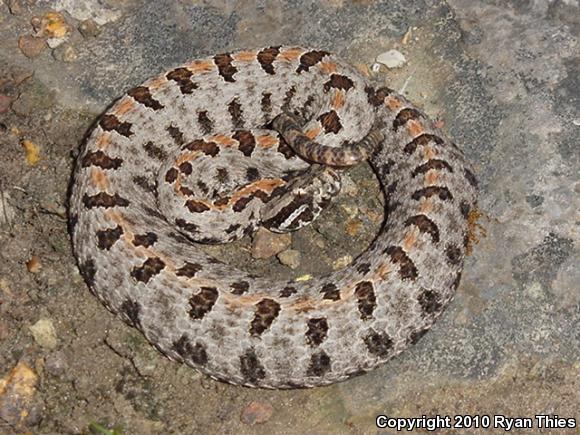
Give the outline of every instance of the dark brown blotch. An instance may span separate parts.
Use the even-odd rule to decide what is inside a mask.
[[[105,169],[118,169],[122,165],[123,161],[121,158],[112,158],[108,156],[102,151],[98,150],[99,151],[90,152],[85,155],[82,159],[81,163],[82,167],[96,166]]]
[[[140,318],[141,308],[140,304],[136,301],[130,299],[126,299],[121,305],[119,311],[125,316],[125,320],[132,326],[138,329],[141,329],[141,323]]]
[[[243,153],[246,157],[250,157],[252,153],[255,148],[256,144],[254,136],[250,131],[244,130],[239,130],[234,133],[232,137],[238,142],[238,150]]]
[[[328,112],[321,115],[317,118],[319,122],[321,122],[322,126],[326,133],[338,133],[342,128],[339,117],[336,111],[332,110]]]
[[[282,107],[284,111],[288,111],[290,107],[290,104],[292,100],[296,93],[296,86],[292,86],[286,91],[285,96],[283,102]]]
[[[166,172],[165,176],[165,180],[166,182],[171,183],[175,182],[179,174],[179,171],[175,168],[171,168]]]
[[[241,373],[247,381],[253,384],[262,379],[265,378],[265,369],[259,361],[254,349],[248,349],[244,354],[240,356],[240,369]]]
[[[331,88],[338,89],[346,91],[345,92],[354,87],[353,81],[348,77],[343,75],[337,74],[332,74],[329,80],[323,86],[325,92],[328,92]]]
[[[429,329],[429,327],[426,327],[415,331],[410,334],[408,339],[407,341],[408,343],[413,345],[417,343],[425,334]]]
[[[262,50],[257,54],[257,59],[263,70],[267,73],[271,75],[275,75],[275,69],[274,71],[273,63],[276,58],[280,52],[280,47],[270,47]]]
[[[195,224],[186,221],[183,219],[179,218],[175,220],[176,227],[177,226],[190,233],[194,234],[198,234],[199,232],[199,227]]]
[[[393,122],[393,129],[396,133],[400,127],[405,125],[409,121],[418,119],[424,117],[417,109],[411,108],[405,108],[400,111]]]
[[[462,273],[463,272],[459,271],[456,276],[451,286],[451,288],[454,290],[452,291],[456,291],[459,285],[461,280]]]
[[[449,201],[453,199],[452,195],[448,188],[443,186],[428,186],[428,187],[420,189],[416,191],[412,194],[412,199],[416,200],[420,200],[422,198],[429,198],[433,196],[437,196],[441,200],[445,201]]]
[[[209,156],[214,157],[220,152],[220,148],[218,146],[215,142],[207,142],[201,139],[197,139],[185,145],[184,148],[193,151],[200,151]]]
[[[365,91],[367,95],[368,102],[372,105],[376,107],[380,106],[384,103],[384,99],[395,91],[387,87],[382,87],[375,90],[374,88],[370,87],[365,87]]]
[[[156,188],[155,184],[150,183],[148,177],[141,175],[137,175],[132,178],[133,183],[139,187],[146,192],[156,194]]]
[[[166,130],[174,141],[176,145],[180,146],[183,145],[184,141],[184,137],[183,133],[179,128],[172,125],[169,125]]]
[[[191,308],[189,311],[189,316],[193,319],[198,320],[203,318],[207,313],[211,311],[218,297],[218,290],[214,287],[200,287],[199,293],[192,295],[189,300],[189,304]]]
[[[424,313],[431,315],[440,311],[442,306],[439,293],[431,290],[423,290],[418,297],[418,301]]]
[[[314,347],[320,345],[324,341],[327,336],[328,330],[329,329],[327,319],[325,318],[312,318],[308,320],[307,325],[306,340],[309,345]]]
[[[189,278],[195,277],[197,273],[203,269],[202,265],[201,265],[197,263],[187,262],[186,260],[185,264],[175,271],[177,276],[181,276]]]
[[[472,187],[477,188],[478,184],[477,180],[475,176],[469,169],[465,168],[464,169],[464,173],[465,177],[469,183]]]
[[[300,58],[300,64],[295,72],[300,73],[304,71],[309,71],[310,68],[320,62],[325,56],[329,55],[329,53],[325,51],[318,50],[314,50],[303,54]]]
[[[370,270],[370,263],[366,262],[365,262],[358,264],[356,267],[357,272],[364,275],[365,274],[367,274]]]
[[[373,285],[370,281],[362,281],[356,285],[354,293],[358,301],[358,309],[362,320],[367,320],[372,318],[372,314],[376,307],[376,298]]]
[[[218,207],[225,206],[228,204],[231,198],[232,197],[226,196],[225,196],[214,201],[213,204]]]
[[[184,334],[177,340],[172,343],[172,348],[182,359],[191,361],[198,365],[205,365],[208,360],[208,356],[205,347],[199,342],[194,345],[192,345],[188,337]]]
[[[119,224],[114,228],[109,228],[104,230],[100,230],[96,232],[97,240],[97,245],[99,249],[105,250],[109,250],[113,245],[119,239],[123,233],[123,229]]]
[[[185,161],[181,163],[178,168],[181,173],[187,176],[191,174],[193,169],[191,163],[187,161]]]
[[[285,286],[280,292],[279,296],[285,298],[292,296],[292,295],[297,293],[297,289],[291,286]]]
[[[414,280],[418,277],[418,272],[414,264],[402,248],[397,246],[389,246],[385,251],[390,257],[392,262],[399,265],[399,274],[402,280],[406,280],[407,279]]]
[[[235,82],[234,75],[238,70],[232,63],[233,59],[230,53],[226,53],[222,54],[214,55],[214,62],[218,68],[218,72],[221,77],[227,82]]]
[[[143,145],[143,147],[149,157],[153,158],[160,161],[165,161],[167,158],[167,153],[160,147],[156,145],[151,141],[149,141]]]
[[[449,263],[456,266],[456,265],[461,264],[460,263],[462,259],[462,253],[461,249],[457,246],[453,244],[448,244],[445,251],[447,259]]]
[[[268,92],[263,92],[262,95],[261,104],[261,108],[264,115],[269,115],[272,111],[272,105],[271,98],[272,94]]]
[[[189,94],[193,93],[193,90],[198,88],[198,85],[191,81],[192,72],[186,68],[177,68],[168,73],[166,76],[167,79],[175,81],[179,86],[180,90],[182,94]]]
[[[307,376],[321,377],[331,370],[331,361],[329,356],[322,350],[312,354],[307,371]]]
[[[121,207],[125,207],[129,205],[129,201],[122,197],[116,193],[112,195],[105,192],[101,192],[91,196],[92,195],[85,194],[83,197],[83,203],[88,209],[95,207],[111,208],[116,206]]]
[[[453,172],[452,167],[446,161],[437,159],[431,159],[425,163],[415,168],[412,172],[412,177],[415,177],[420,174],[424,174],[431,170],[446,170],[451,173]]]
[[[294,151],[288,144],[280,135],[278,138],[279,142],[278,144],[277,151],[283,154],[286,159],[289,159],[295,156],[296,154]]]
[[[95,276],[97,271],[96,264],[92,258],[88,258],[87,260],[79,264],[79,269],[82,276],[89,287],[93,290]]]
[[[193,196],[194,194],[194,192],[189,188],[185,186],[180,186],[179,191],[182,195],[187,196]]]
[[[128,95],[132,97],[136,101],[141,104],[156,111],[161,109],[165,107],[161,103],[153,98],[149,89],[143,86],[139,86],[132,89],[128,91]]]
[[[265,298],[256,304],[256,309],[254,318],[251,323],[250,330],[250,334],[254,336],[258,336],[268,329],[276,318],[277,318],[281,308],[279,303],[278,303],[272,299]]]
[[[231,117],[232,124],[234,128],[239,129],[243,128],[244,124],[243,113],[241,105],[239,102],[238,98],[234,98],[228,105],[228,111]]]
[[[241,224],[232,224],[224,231],[228,234],[230,234],[238,230],[241,226]]]
[[[202,202],[190,199],[186,201],[185,205],[191,213],[201,213],[210,210],[209,206]]]
[[[232,290],[231,293],[237,295],[241,295],[245,293],[249,290],[250,284],[249,286],[249,282],[245,281],[236,281],[238,282],[233,282],[230,286]]]
[[[244,196],[246,197],[241,197],[233,206],[232,208],[234,212],[240,212],[244,210],[247,205],[253,198],[253,196]]]
[[[253,182],[258,180],[259,178],[260,180],[260,174],[258,169],[254,167],[250,167],[246,169],[246,178],[249,182]]]
[[[208,112],[206,111],[199,111],[198,114],[198,122],[200,126],[203,133],[205,134],[209,134],[213,131],[214,125],[213,121],[208,117]]]
[[[134,267],[131,272],[131,276],[135,278],[136,280],[144,283],[148,283],[150,279],[158,274],[165,268],[165,264],[160,258],[154,257],[149,257],[140,267]]]
[[[413,154],[419,146],[423,147],[428,145],[429,143],[433,142],[439,145],[444,145],[444,140],[436,135],[424,133],[418,136],[406,145],[405,144],[404,151],[407,154]]]
[[[380,358],[384,358],[388,357],[392,349],[393,345],[393,341],[387,333],[383,332],[379,333],[373,330],[369,330],[371,331],[363,338],[364,342],[369,352],[370,353]]]
[[[422,215],[416,215],[409,218],[405,222],[405,226],[415,225],[422,233],[426,233],[430,235],[433,243],[438,243],[440,239],[439,229],[435,223],[430,219],[426,216],[421,214]]]
[[[326,299],[335,301],[340,300],[340,292],[337,286],[333,283],[328,283],[323,286],[320,291],[323,295],[323,299]]]
[[[99,124],[103,130],[108,131],[115,131],[121,135],[127,137],[129,137],[134,134],[131,130],[132,124],[127,122],[122,122],[114,115],[110,114],[106,114],[102,116]]]
[[[151,232],[148,232],[144,234],[138,234],[134,235],[133,244],[133,245],[137,247],[140,246],[147,248],[154,245],[157,241],[158,237],[155,233]]]

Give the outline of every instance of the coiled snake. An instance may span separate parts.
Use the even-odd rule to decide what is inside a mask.
[[[70,220],[74,250],[82,274],[94,294],[113,312],[141,331],[152,344],[171,359],[181,361],[217,379],[252,387],[293,388],[330,384],[373,369],[421,338],[451,299],[459,283],[468,239],[467,218],[476,200],[476,180],[462,154],[420,110],[389,88],[373,88],[353,67],[325,51],[291,47],[271,47],[265,49],[227,53],[192,62],[162,74],[129,91],[101,116],[87,139],[77,161],[70,201]],[[346,268],[312,280],[276,282],[235,269],[203,253],[197,243],[223,243],[251,233],[261,224],[277,232],[293,231],[311,222],[340,190],[340,168],[369,158],[386,197],[386,220],[372,245]]]

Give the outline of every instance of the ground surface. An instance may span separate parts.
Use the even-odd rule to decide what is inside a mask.
[[[271,1],[5,0],[0,9],[0,348],[0,433],[82,433],[116,426],[129,434],[168,433],[353,433],[396,433],[375,427],[375,416],[492,415],[527,416],[545,413],[580,419],[580,281],[578,245],[578,220],[580,117],[580,8],[577,0],[532,1],[408,0],[377,2],[371,0]],[[88,127],[116,96],[148,77],[192,58],[229,50],[280,44],[296,44],[331,49],[362,68],[371,66],[378,54],[397,47],[409,61],[402,69],[378,71],[374,78],[404,92],[439,121],[475,164],[481,188],[480,242],[468,259],[457,297],[433,329],[414,347],[381,369],[344,383],[320,389],[283,392],[252,390],[215,382],[158,354],[139,334],[107,312],[89,292],[76,269],[65,219],[67,190],[74,156]],[[367,167],[351,169],[344,194],[318,224],[293,236],[291,248],[301,253],[300,266],[294,271],[274,258],[253,260],[251,240],[244,240],[233,249],[214,249],[217,255],[260,273],[286,277],[327,272],[363,250],[376,232],[381,218],[381,197]],[[576,428],[552,433],[578,433]]]

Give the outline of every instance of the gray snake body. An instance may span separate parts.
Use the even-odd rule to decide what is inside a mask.
[[[468,237],[468,216],[476,201],[476,181],[462,154],[419,109],[388,88],[375,89],[348,64],[325,51],[271,46],[266,49],[225,54],[195,61],[162,74],[129,91],[97,121],[78,158],[70,201],[70,216],[74,250],[82,274],[94,294],[113,312],[141,331],[154,346],[170,358],[184,362],[217,379],[252,387],[293,388],[330,384],[370,370],[417,341],[426,332],[451,299],[459,283]],[[368,157],[386,195],[386,222],[369,248],[345,269],[306,281],[277,282],[240,271],[205,254],[195,243],[226,242],[250,233],[260,224],[276,231],[293,231],[313,221],[339,189],[340,167]]]

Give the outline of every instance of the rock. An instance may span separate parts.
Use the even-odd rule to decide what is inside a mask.
[[[53,349],[57,346],[58,342],[56,332],[51,319],[40,319],[33,325],[29,327],[34,339],[40,346],[44,348]]]
[[[6,95],[2,94],[0,94],[0,114],[3,113],[7,112],[9,110],[12,99]]]
[[[407,61],[404,55],[400,51],[392,49],[377,56],[376,61],[378,63],[384,65],[388,68],[398,68],[403,66]]]
[[[21,51],[25,56],[29,58],[33,58],[39,55],[46,47],[46,42],[43,38],[37,37],[30,35],[25,35],[20,37],[18,41],[18,45]]]
[[[87,19],[80,23],[78,29],[82,36],[86,38],[90,37],[94,37],[98,35],[99,34],[101,29],[95,21],[91,19]]]
[[[41,19],[40,26],[40,34],[45,37],[52,39],[61,39],[68,35],[71,30],[64,18],[60,13],[52,11],[48,11]]]
[[[342,269],[349,265],[352,261],[353,259],[351,255],[346,255],[339,258],[332,263],[332,266],[333,270],[337,270]]]
[[[25,153],[25,157],[26,161],[29,166],[35,166],[39,162],[40,158],[40,149],[34,142],[27,140],[22,140],[21,144],[23,148]]]
[[[26,265],[28,272],[33,273],[38,273],[42,267],[41,262],[39,257],[35,255],[34,255],[27,261]]]
[[[39,410],[35,398],[37,390],[38,376],[29,366],[20,361],[4,378],[0,379],[0,422],[14,427],[29,426],[36,424],[40,416]]]
[[[241,416],[241,420],[244,424],[251,425],[263,423],[268,421],[271,417],[273,413],[273,407],[268,404],[263,402],[253,401],[244,409]]]
[[[281,264],[288,266],[292,269],[296,269],[300,264],[301,254],[298,250],[288,249],[284,251],[279,253],[277,257]]]
[[[77,51],[72,45],[68,44],[63,44],[56,48],[53,52],[53,57],[56,59],[66,63],[70,63],[76,61],[78,57]]]
[[[251,254],[253,258],[262,259],[270,258],[288,248],[291,243],[291,234],[279,234],[268,231],[264,228],[260,228],[254,235]]]

